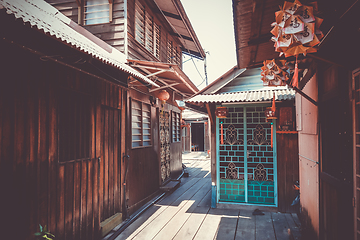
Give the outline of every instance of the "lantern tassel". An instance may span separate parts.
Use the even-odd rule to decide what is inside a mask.
[[[221,144],[223,145],[224,144],[223,133],[223,124],[221,124]]]
[[[294,87],[298,88],[298,55],[296,55],[296,61],[295,66],[294,73],[292,81],[292,87]]]
[[[276,111],[275,100],[275,91],[273,94],[273,99],[272,104],[271,111],[274,112]]]
[[[271,126],[271,148],[273,148],[273,123]]]

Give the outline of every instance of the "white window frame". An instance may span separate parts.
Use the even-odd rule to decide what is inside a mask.
[[[85,0],[83,4],[84,4],[83,9],[83,21],[82,21],[84,25],[92,25],[103,24],[112,22],[112,18],[113,0]],[[96,14],[105,13],[108,12],[107,16],[98,16],[90,18],[87,18],[87,14]],[[95,9],[97,7],[104,8],[105,5],[108,8],[99,10]],[[87,12],[88,8],[92,8],[91,12]],[[88,2],[91,2],[91,4],[87,5]],[[78,22],[81,22],[80,18]],[[87,21],[91,20],[90,21],[90,22]],[[105,20],[100,20],[103,19]]]

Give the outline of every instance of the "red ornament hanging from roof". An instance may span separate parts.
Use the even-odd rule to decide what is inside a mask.
[[[310,6],[304,5],[297,0],[292,3],[285,1],[281,10],[275,13],[275,17],[276,21],[272,24],[273,28],[270,32],[275,36],[271,37],[274,42],[275,51],[280,52],[280,57],[283,53],[287,57],[302,54],[306,55],[308,53],[316,52],[317,50],[315,47],[320,41],[323,35],[319,28],[323,20],[315,16],[313,12],[317,12],[317,2],[310,3]]]
[[[286,82],[289,78],[288,68],[285,64],[287,60],[276,60],[272,59],[274,60],[266,60],[262,63],[265,65],[261,68],[262,72],[261,73],[262,79],[264,86],[285,86]]]
[[[319,29],[323,19],[317,17],[313,14],[318,11],[317,2],[313,2],[308,5],[303,5],[297,0],[293,2],[289,2],[285,1],[283,7],[275,13],[275,22],[272,24],[273,28],[270,32],[275,36],[271,37],[274,42],[275,51],[280,52],[280,56],[283,55],[286,57],[295,56],[296,58],[295,68],[293,72],[292,87],[298,87],[298,65],[297,61],[299,53],[305,56],[308,53],[312,53],[317,52],[316,46],[320,41],[324,34]],[[265,62],[263,66],[267,66]]]

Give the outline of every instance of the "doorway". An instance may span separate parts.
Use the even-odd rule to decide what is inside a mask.
[[[204,151],[204,123],[191,123],[191,141],[192,139],[191,146],[191,151]]]
[[[249,107],[243,106],[228,107],[230,116],[225,119],[221,119],[217,118],[217,148],[218,162],[217,170],[219,182],[218,185],[218,201],[223,202],[232,202],[250,204],[268,205],[277,206],[277,190],[276,143],[273,148],[271,145],[271,123],[267,122],[264,113],[266,106]]]

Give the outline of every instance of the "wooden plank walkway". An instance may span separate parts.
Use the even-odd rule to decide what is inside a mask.
[[[182,179],[179,188],[144,212],[141,216],[125,229],[115,240],[130,239],[138,240],[147,239],[165,240],[170,239],[182,240],[186,239],[229,239],[264,240],[269,239],[273,240],[296,239],[300,239],[300,224],[296,214],[269,212],[264,212],[265,215],[252,215],[252,210],[226,209],[211,209],[211,192],[210,159],[184,159],[183,162],[187,167],[190,176]]]

